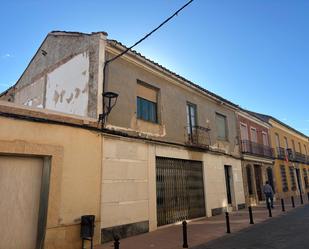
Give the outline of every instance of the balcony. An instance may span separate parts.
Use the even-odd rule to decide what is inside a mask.
[[[291,148],[286,149],[279,147],[277,149],[277,158],[282,160],[286,160],[286,155],[288,159],[288,161],[297,162],[305,164],[309,164],[309,157],[303,154],[298,152],[294,152]]]
[[[286,154],[285,149],[281,147],[277,147],[277,158],[283,160],[287,159],[286,158]]]
[[[295,152],[294,157],[295,161],[302,163],[305,163],[303,164],[307,163],[307,159],[305,155],[301,153],[297,152]]]
[[[205,148],[207,148],[208,150],[210,143],[211,145],[210,134],[210,129],[205,127],[197,126],[193,126],[191,127],[187,126],[186,129],[185,136],[186,144],[194,147]]]
[[[247,140],[241,140],[241,143],[242,153],[256,155],[266,157],[273,158],[274,155],[273,150],[271,147],[267,146]]]

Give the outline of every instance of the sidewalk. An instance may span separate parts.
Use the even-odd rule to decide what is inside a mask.
[[[120,240],[120,248],[123,249],[178,249],[182,248],[182,224],[160,228],[155,231],[127,238]],[[216,216],[192,221],[188,223],[188,242],[189,248],[205,243],[223,236],[227,235],[226,230],[225,215],[223,214]],[[234,233],[248,227],[253,226],[249,224],[249,219],[248,208],[242,210],[233,212],[230,213],[230,219],[231,233]],[[271,218],[268,217],[268,211],[265,207],[265,205],[260,205],[253,208],[253,217],[255,225]],[[293,209],[290,199],[285,199],[285,208],[286,212],[282,212],[280,200],[275,203],[275,207],[272,211],[272,218],[283,215]],[[96,246],[95,249],[109,249],[113,248],[113,241],[105,244]],[[299,198],[295,198],[295,202],[296,208],[300,206],[300,202]],[[308,200],[304,197],[304,204],[308,204]]]

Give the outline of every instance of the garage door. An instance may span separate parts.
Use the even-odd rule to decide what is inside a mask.
[[[202,162],[186,160],[157,157],[156,162],[157,208],[157,216],[158,226],[174,223],[185,219],[189,219],[206,216],[205,215],[204,184],[203,183],[203,169]]]
[[[0,194],[1,198],[0,205],[0,215],[1,219],[0,232],[1,236],[0,243],[0,248],[21,249],[32,249],[36,248],[37,233],[38,227],[38,221],[40,198],[41,184],[43,164],[43,160],[38,158],[22,157],[0,156]]]

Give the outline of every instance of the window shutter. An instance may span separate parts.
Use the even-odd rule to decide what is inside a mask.
[[[137,96],[155,103],[157,103],[157,90],[153,89],[154,88],[147,87],[141,84],[137,84]]]

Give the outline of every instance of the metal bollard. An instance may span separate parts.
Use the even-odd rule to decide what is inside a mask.
[[[295,197],[291,196],[292,207],[295,208],[295,205],[294,198]]]
[[[269,217],[272,217],[272,212],[270,204],[268,200],[267,201],[267,206],[269,214]]]
[[[227,233],[231,233],[230,227],[229,214],[228,212],[225,212],[226,220]]]
[[[249,213],[250,224],[254,224],[253,218],[252,207],[250,206],[248,207]]]
[[[282,212],[286,212],[285,211],[284,199],[281,199]]]
[[[183,248],[188,248],[187,235],[187,222],[185,221],[182,222],[183,228]]]
[[[302,193],[300,193],[300,200],[302,206],[304,204],[303,199]]]
[[[114,249],[119,249],[120,247],[119,237],[117,236],[118,235],[114,236]]]

